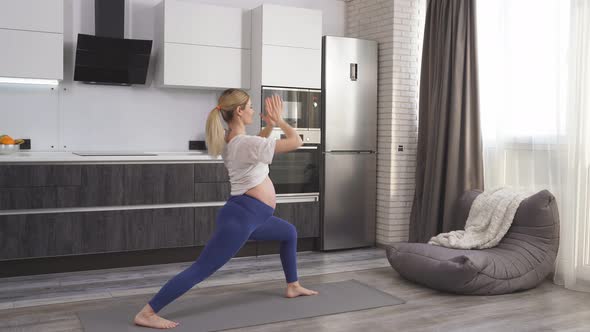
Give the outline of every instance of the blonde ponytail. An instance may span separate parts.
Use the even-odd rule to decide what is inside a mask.
[[[208,150],[208,154],[215,157],[219,156],[222,152],[225,145],[224,134],[224,130],[222,122],[221,111],[216,107],[209,113],[206,124],[206,145]]]
[[[209,113],[206,124],[206,143],[209,155],[216,157],[221,155],[225,146],[225,134],[222,119],[229,124],[233,120],[234,114],[234,110],[238,107],[246,108],[245,107],[250,97],[244,90],[238,89],[228,89],[223,92],[219,98],[217,106]]]

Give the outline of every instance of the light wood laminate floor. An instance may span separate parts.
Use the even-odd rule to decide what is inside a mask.
[[[400,305],[270,324],[226,331],[361,331],[365,332],[382,331],[590,331],[590,294],[567,290],[546,281],[537,288],[529,291],[499,296],[462,296],[437,292],[404,280],[388,265],[382,249],[375,248],[327,253],[298,253],[300,281],[303,285],[321,282],[328,282],[355,279],[401,298],[407,302]],[[104,293],[105,297],[74,302],[0,309],[0,331],[82,331],[75,312],[102,308],[117,303],[128,303],[141,308],[162,285],[162,279],[159,286],[149,285],[150,276],[149,271],[166,280],[184,265],[167,264],[147,270],[143,268],[118,269],[55,275],[58,287],[49,275],[42,280],[36,277],[37,289],[43,289],[42,282],[55,293],[60,293],[59,287],[81,287],[91,293]],[[276,271],[276,255],[235,259],[204,282],[185,294],[183,298],[197,297],[202,295],[230,293],[240,296],[240,292],[285,287],[282,271]],[[24,277],[0,280],[0,293],[5,294],[30,291],[23,283]],[[136,281],[146,277],[148,286],[134,289],[129,280]],[[385,267],[374,266],[385,263]]]

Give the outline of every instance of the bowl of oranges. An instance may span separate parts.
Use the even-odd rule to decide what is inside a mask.
[[[24,139],[14,139],[8,135],[0,135],[0,155],[3,154],[11,154],[19,151],[20,149],[20,144],[24,143]]]

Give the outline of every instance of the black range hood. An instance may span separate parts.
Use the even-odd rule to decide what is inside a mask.
[[[150,57],[152,44],[152,40],[124,39],[124,6],[125,0],[95,0],[95,36],[86,34],[78,34],[74,74],[74,81],[97,84],[120,85],[145,84]]]

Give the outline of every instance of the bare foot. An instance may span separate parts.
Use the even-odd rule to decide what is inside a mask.
[[[306,289],[296,282],[297,283],[291,284],[289,284],[286,291],[286,297],[288,298],[292,298],[297,297],[303,295],[307,296],[310,295],[315,295],[319,294],[319,292],[312,290]]]
[[[147,327],[162,329],[168,329],[178,327],[179,323],[167,320],[157,315],[149,305],[150,304],[146,304],[146,306],[135,316],[134,323],[137,325]]]

